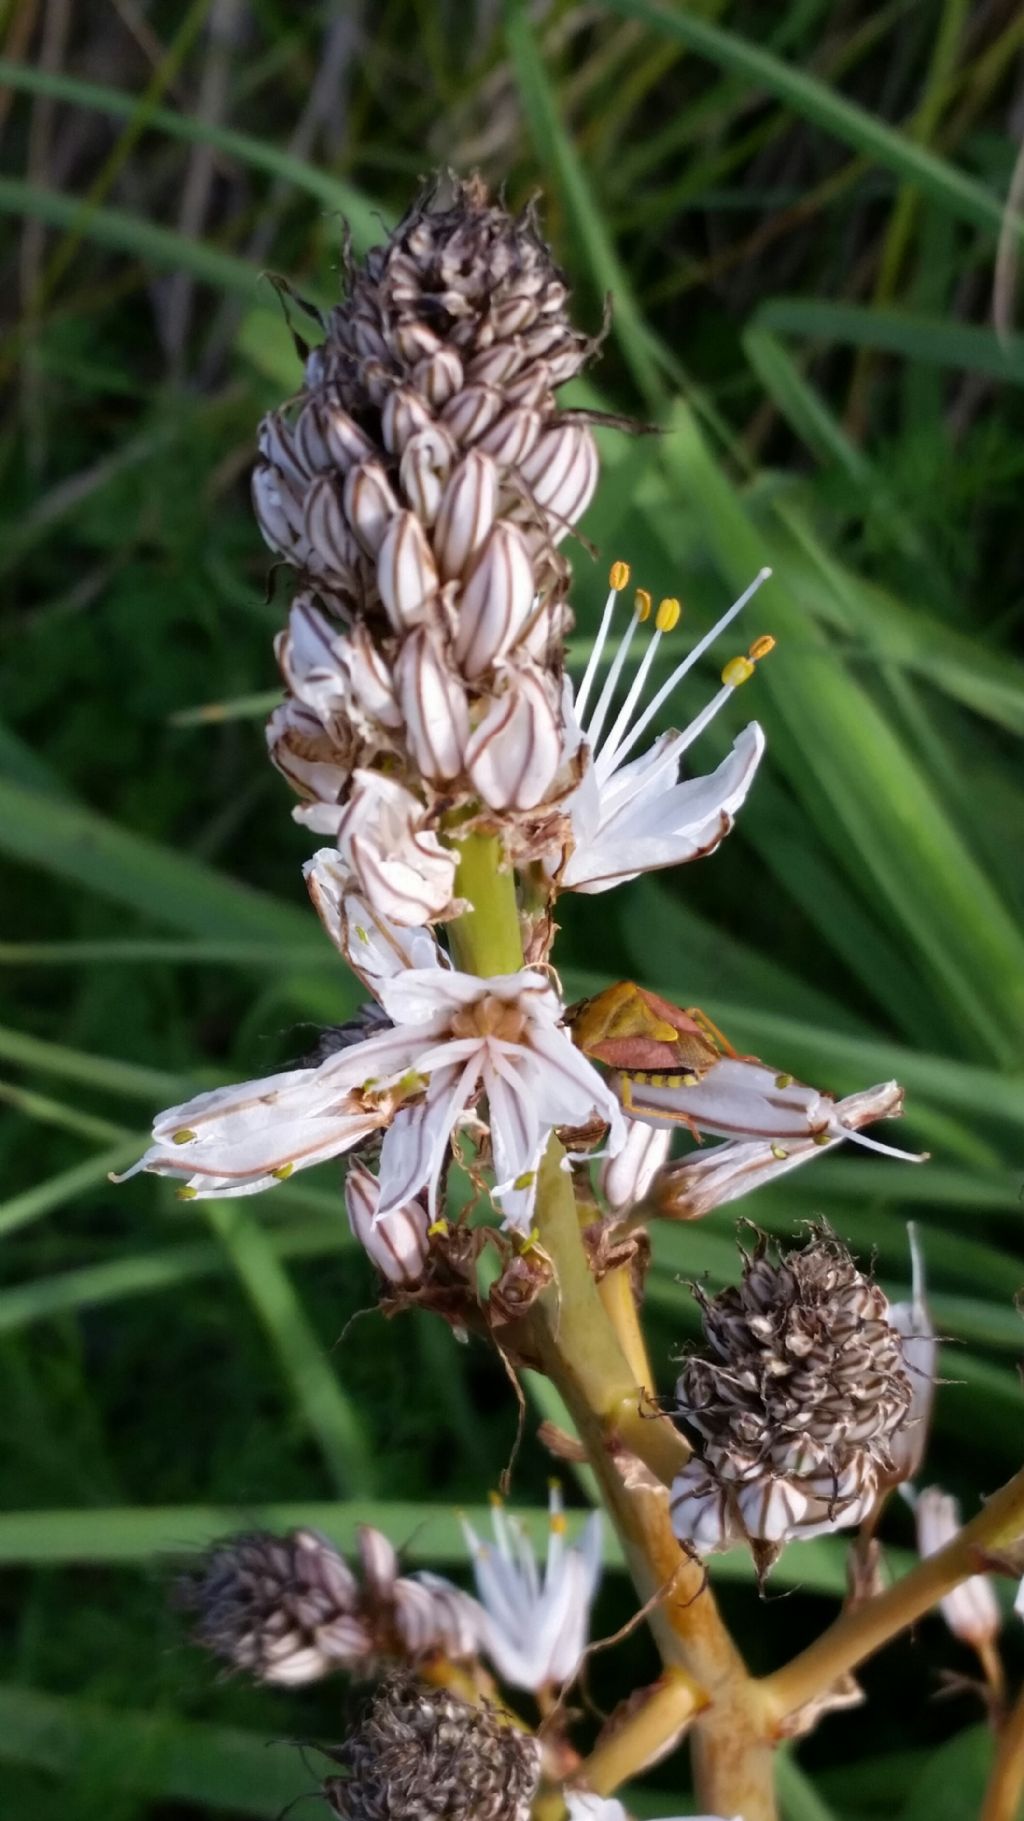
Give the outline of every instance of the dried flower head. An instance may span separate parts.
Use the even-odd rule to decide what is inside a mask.
[[[892,1473],[891,1443],[908,1413],[912,1395],[900,1338],[889,1321],[886,1298],[832,1233],[820,1226],[801,1250],[774,1258],[762,1236],[744,1257],[741,1283],[710,1299],[698,1289],[708,1350],[687,1359],[677,1385],[678,1414],[694,1442],[695,1456],[675,1479],[671,1496],[676,1534],[702,1551],[713,1551],[747,1539],[765,1568],[785,1541],[824,1533],[860,1522],[875,1502],[880,1481]]]
[[[212,1549],[178,1585],[178,1604],[195,1614],[195,1640],[237,1670],[269,1683],[298,1684],[313,1681],[336,1669],[367,1671],[383,1659],[414,1661],[436,1650],[461,1659],[474,1655],[476,1626],[473,1603],[448,1584],[426,1585],[414,1577],[400,1576],[394,1548],[381,1532],[363,1526],[359,1533],[361,1581],[328,1539],[309,1529],[297,1529],[282,1537],[261,1531],[234,1537]]]
[[[333,1811],[345,1821],[528,1821],[532,1797],[539,1781],[540,1753],[537,1741],[514,1725],[504,1713],[492,1706],[476,1707],[445,1690],[424,1687],[396,1677],[379,1687],[348,1740],[328,1754],[343,1770],[325,1782],[323,1792]]]

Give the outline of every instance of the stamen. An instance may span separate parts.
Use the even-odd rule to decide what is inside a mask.
[[[770,568],[765,567],[719,620],[696,644],[664,683],[614,754],[615,765],[619,764],[632,750],[678,685],[722,632],[738,615],[772,572]],[[711,715],[706,710],[694,725],[699,733],[727,697],[715,697]]]
[[[898,1160],[916,1163],[922,1163],[928,1160],[930,1153],[913,1153],[887,1144],[858,1131],[839,1125],[835,1134],[871,1150]]]
[[[634,603],[634,613],[624,633],[609,670],[590,724],[586,729],[586,737],[592,753],[596,747],[606,718],[614,698],[636,628],[650,614],[651,596],[644,590],[637,590]],[[577,708],[577,720],[581,719]]]
[[[630,574],[629,565],[621,561],[617,561],[612,564],[609,576],[609,590],[592,651],[587,663],[575,703],[576,718],[582,725],[582,719],[607,638],[618,595],[628,583]]]
[[[614,755],[618,744],[629,725],[630,719],[641,696],[663,635],[677,624],[682,610],[678,600],[670,598],[660,602],[655,619],[655,630],[625,699],[604,744],[605,750]],[[637,590],[637,619],[643,621],[649,617],[651,606],[650,596],[645,591]],[[640,595],[644,596],[646,612],[640,610]],[[601,770],[606,771],[609,765],[606,760]],[[595,734],[590,741],[593,751]]]

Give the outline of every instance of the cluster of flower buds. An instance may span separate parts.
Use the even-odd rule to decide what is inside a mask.
[[[195,1639],[232,1668],[262,1682],[292,1685],[311,1682],[339,1669],[366,1675],[392,1660],[413,1665],[436,1653],[458,1661],[473,1658],[478,1645],[474,1603],[456,1588],[436,1578],[400,1575],[394,1547],[381,1532],[364,1525],[357,1534],[361,1579],[327,1538],[306,1528],[281,1536],[260,1532],[236,1536],[213,1548],[178,1584],[179,1605],[193,1614]]]
[[[696,1450],[673,1484],[670,1502],[676,1535],[704,1553],[747,1541],[765,1569],[786,1541],[820,1535],[862,1522],[873,1509],[881,1490],[895,1480],[894,1445],[911,1412],[912,1386],[902,1343],[882,1290],[859,1270],[845,1247],[822,1228],[802,1248],[775,1259],[761,1237],[743,1258],[742,1282],[710,1299],[698,1289],[707,1349],[687,1357],[677,1384],[677,1413]]]
[[[590,349],[566,314],[567,291],[529,212],[514,218],[476,181],[437,186],[414,207],[387,244],[349,271],[348,295],[325,324],[325,339],[307,361],[304,389],[293,406],[264,420],[253,491],[266,541],[298,571],[302,582],[277,651],[289,695],[267,730],[273,759],[304,801],[296,815],[319,833],[333,835],[357,888],[389,919],[412,926],[452,914],[456,855],[437,832],[460,809],[463,834],[480,818],[521,822],[525,853],[545,837],[534,827],[542,803],[552,810],[574,779],[560,688],[568,569],[557,548],[590,502],[597,479],[597,451],[586,421],[557,407],[556,390],[581,369]]]

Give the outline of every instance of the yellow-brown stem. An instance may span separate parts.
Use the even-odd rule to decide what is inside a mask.
[[[634,1443],[666,1426],[664,1417],[639,1418],[636,1381],[595,1286],[581,1242],[571,1179],[562,1168],[562,1148],[553,1140],[543,1162],[538,1186],[537,1219],[540,1239],[555,1266],[555,1280],[531,1311],[531,1334],[543,1367],[558,1388],[574,1420],[620,1538],[631,1575],[643,1602],[653,1601],[649,1622],[666,1665],[684,1668],[710,1698],[694,1724],[699,1797],[712,1812],[744,1815],[744,1821],[773,1821],[772,1757],[757,1684],[752,1682],[720,1616],[702,1565],[681,1550],[672,1530],[665,1488],[637,1467]],[[628,1440],[622,1430],[632,1422]]]
[[[961,1581],[978,1570],[980,1556],[1005,1550],[1024,1537],[1024,1469],[988,1501],[981,1513],[940,1551],[922,1562],[895,1585],[843,1615],[822,1636],[787,1665],[761,1682],[761,1692],[774,1722],[778,1725],[924,1614]]]
[[[654,1379],[645,1341],[640,1324],[631,1278],[631,1268],[627,1263],[608,1271],[598,1285],[599,1296],[638,1386],[649,1394],[654,1390]]]
[[[628,1716],[600,1739],[589,1757],[582,1762],[575,1780],[600,1796],[610,1796],[623,1784],[640,1774],[676,1744],[694,1715],[706,1700],[684,1671],[669,1669]]]
[[[1024,1795],[1024,1690],[1022,1690],[1008,1715],[999,1735],[995,1760],[978,1821],[1018,1821]]]

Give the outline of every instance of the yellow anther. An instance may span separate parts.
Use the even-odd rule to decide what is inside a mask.
[[[754,673],[754,665],[747,656],[738,655],[729,660],[723,668],[721,677],[723,684],[735,688],[746,682]]]
[[[520,1174],[514,1181],[512,1185],[514,1190],[525,1190],[533,1186],[537,1174],[533,1171],[527,1171]]]
[[[612,564],[609,574],[609,587],[616,592],[624,590],[629,582],[631,572],[629,564],[618,559]]]
[[[547,1484],[549,1493],[561,1493],[561,1479],[556,1475],[548,1477]]]
[[[491,1491],[488,1496],[491,1507],[495,1509],[502,1509],[504,1501],[498,1492]]]
[[[658,631],[664,633],[671,632],[677,626],[682,614],[682,609],[680,601],[672,596],[662,600],[659,604],[655,618],[655,624]]]
[[[567,1521],[563,1513],[553,1513],[549,1519],[549,1529],[553,1535],[566,1535],[568,1527]]]
[[[772,635],[766,634],[760,636],[753,641],[748,649],[749,658],[756,663],[775,649],[777,641]]]
[[[822,1131],[817,1133],[813,1134],[813,1141],[816,1146],[827,1146],[833,1142],[832,1136],[826,1131]]]
[[[646,621],[650,616],[652,609],[652,597],[648,591],[642,588],[636,590],[634,598],[634,609],[637,619],[642,622]]]
[[[294,1166],[292,1162],[288,1162],[272,1170],[271,1174],[276,1180],[281,1181],[287,1180],[293,1172]]]
[[[357,924],[355,927],[355,932],[360,942],[365,945],[368,945],[369,939],[366,929]]]
[[[780,1162],[788,1159],[789,1153],[781,1144],[771,1144],[770,1150],[773,1157]]]
[[[449,1223],[444,1217],[440,1217],[428,1227],[428,1237],[443,1236],[447,1236],[449,1229]]]
[[[176,1198],[183,1201],[194,1199],[198,1197],[198,1191],[193,1187],[186,1185],[176,1190]]]
[[[172,1134],[172,1142],[177,1145],[181,1145],[189,1143],[195,1140],[197,1135],[194,1130],[186,1128],[181,1128]]]
[[[795,1078],[790,1073],[782,1072],[775,1077],[775,1085],[778,1089],[784,1090],[794,1085]]]

